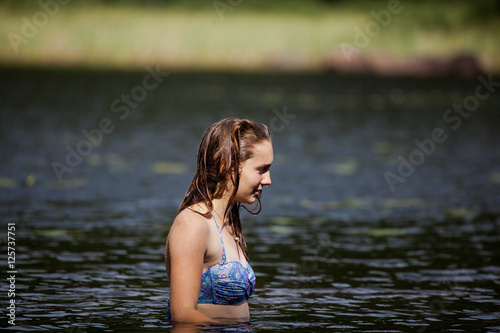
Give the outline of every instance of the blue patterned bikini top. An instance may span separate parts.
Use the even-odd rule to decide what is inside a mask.
[[[220,235],[223,253],[221,262],[208,268],[202,275],[198,303],[205,303],[225,305],[233,305],[249,299],[255,288],[255,274],[248,263],[246,268],[240,261],[227,261],[224,244],[221,231],[213,213],[212,214]],[[170,297],[167,301],[167,320],[171,321],[170,304]]]
[[[245,267],[240,261],[227,261],[223,239],[221,230],[213,213],[212,214],[221,238],[223,254],[221,262],[208,268],[202,275],[200,292],[199,296],[198,303],[204,303],[228,305],[233,305],[249,299],[255,288],[255,274],[249,264]]]

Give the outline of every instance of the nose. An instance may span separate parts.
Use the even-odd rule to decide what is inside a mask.
[[[272,182],[271,180],[270,171],[267,171],[263,176],[262,181],[261,179],[261,184],[264,186],[270,186]]]

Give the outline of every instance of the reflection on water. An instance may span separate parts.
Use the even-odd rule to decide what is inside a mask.
[[[273,185],[263,195],[264,210],[258,217],[244,216],[244,229],[250,245],[250,257],[257,276],[257,289],[250,302],[252,317],[248,327],[231,326],[234,331],[273,331],[287,329],[302,331],[390,331],[399,332],[500,330],[500,252],[500,188],[498,177],[500,173],[499,96],[492,96],[454,132],[441,120],[445,110],[474,92],[477,81],[350,78],[321,75],[286,75],[172,74],[121,121],[110,107],[113,100],[139,84],[145,73],[93,73],[54,71],[2,71],[1,80],[0,213],[5,224],[15,220],[18,275],[16,282],[17,329],[76,332],[91,331],[163,331],[171,326],[164,320],[168,286],[163,264],[163,244],[177,207],[192,176],[196,147],[205,128],[219,118],[235,115],[274,125],[275,164],[272,169]],[[415,146],[414,140],[428,138],[433,128],[442,126],[450,137],[392,193],[383,176],[386,171],[397,172],[399,154],[407,158]],[[50,165],[54,160],[65,164],[66,145],[75,149],[88,132],[107,116],[117,126],[112,133],[104,134],[101,143],[59,182]],[[207,327],[203,330],[221,331],[229,328]],[[284,110],[295,118],[283,118]]]

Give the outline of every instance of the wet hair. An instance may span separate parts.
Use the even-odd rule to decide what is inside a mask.
[[[232,184],[232,191],[224,216],[223,227],[229,225],[233,232],[233,236],[239,239],[238,244],[247,258],[247,247],[245,239],[242,233],[239,210],[242,205],[235,200],[240,180],[241,164],[252,157],[254,145],[267,141],[271,141],[271,135],[267,126],[263,124],[258,124],[250,120],[234,118],[226,118],[214,124],[207,129],[198,148],[196,173],[179,208],[178,213],[194,204],[205,203],[207,207],[206,213],[199,213],[207,218],[212,214],[214,208],[212,200],[221,198]],[[257,212],[251,211],[243,206],[246,210],[255,215],[260,212],[261,202],[257,197],[259,208]]]

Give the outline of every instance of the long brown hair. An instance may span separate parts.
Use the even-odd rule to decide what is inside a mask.
[[[222,198],[231,181],[233,189],[224,216],[223,227],[227,223],[233,231],[233,236],[239,239],[238,243],[247,258],[247,247],[245,239],[242,233],[239,211],[241,204],[235,201],[236,194],[239,186],[241,164],[253,156],[253,146],[266,140],[271,140],[271,135],[267,126],[263,124],[258,124],[250,120],[234,118],[226,118],[210,126],[205,133],[198,149],[197,162],[197,171],[179,208],[178,213],[190,206],[201,202],[207,205],[207,213],[199,213],[207,218],[212,214],[214,208],[212,199]],[[254,214],[260,213],[260,200],[258,197],[259,210]]]

